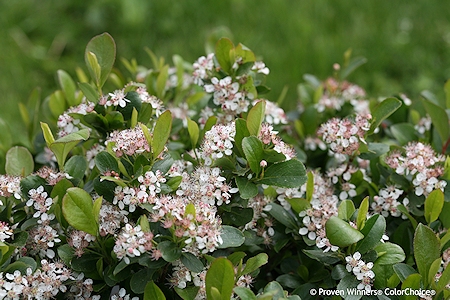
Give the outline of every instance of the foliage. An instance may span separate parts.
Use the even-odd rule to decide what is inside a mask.
[[[152,68],[123,59],[127,74],[115,69],[116,47],[114,39],[106,32],[93,38],[87,45],[84,56],[90,78],[79,68],[76,81],[65,70],[57,73],[60,88],[43,101],[35,93],[21,109],[27,132],[34,141],[34,148],[16,147],[6,149],[6,175],[0,176],[0,273],[5,283],[0,289],[0,297],[11,298],[18,294],[47,298],[180,299],[297,299],[331,298],[333,290],[345,299],[378,298],[407,298],[412,295],[385,294],[390,290],[429,292],[437,299],[446,299],[450,294],[448,214],[450,210],[446,187],[449,176],[447,156],[450,138],[445,105],[429,92],[423,94],[424,100],[413,104],[405,95],[383,99],[367,99],[364,89],[342,79],[365,61],[348,57],[345,67],[335,66],[336,76],[322,81],[309,74],[298,88],[300,100],[296,109],[286,114],[277,104],[262,97],[269,90],[264,81],[270,71],[247,47],[222,37],[213,51],[191,64],[174,55],[172,67],[149,50]],[[28,112],[36,109],[47,112],[48,123],[31,120]]]

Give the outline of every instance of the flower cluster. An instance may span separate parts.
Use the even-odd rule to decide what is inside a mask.
[[[21,177],[17,176],[7,175],[0,175],[0,196],[8,198],[9,197],[14,196],[14,198],[19,199],[21,198],[20,183]],[[0,205],[3,205],[2,201],[0,199]]]
[[[37,254],[41,257],[47,257],[51,259],[55,257],[55,252],[53,249],[55,246],[55,244],[61,242],[58,231],[51,226],[47,224],[40,224],[33,227],[29,232],[26,248],[32,256]]]
[[[93,236],[85,232],[77,230],[73,230],[67,239],[67,241],[70,246],[75,249],[75,254],[77,257],[81,257],[85,252],[85,248],[89,246],[91,242],[95,241],[95,236]]]
[[[116,238],[116,242],[113,250],[117,256],[118,259],[124,259],[125,263],[130,264],[130,258],[140,256],[144,253],[153,249],[153,238],[154,236],[152,232],[145,232],[142,230],[140,225],[134,226],[128,223],[122,229]]]
[[[264,145],[268,145],[273,146],[273,150],[277,152],[285,155],[285,160],[290,160],[296,156],[295,151],[293,147],[285,143],[279,136],[277,131],[274,131],[273,126],[267,123],[263,123],[259,132],[258,137],[263,143]]]
[[[106,144],[113,143],[112,149],[117,157],[120,157],[124,154],[131,156],[135,154],[139,154],[145,152],[150,152],[150,148],[147,140],[141,127],[137,125],[135,128],[112,132],[106,142]]]
[[[231,198],[231,194],[235,193],[239,190],[237,188],[233,188],[228,184],[226,182],[226,178],[221,175],[221,171],[218,167],[213,168],[206,166],[198,167],[192,174],[183,173],[183,178],[179,188],[176,193],[180,196],[183,196],[193,201],[198,199],[211,205],[216,205],[220,206],[224,203],[228,204]]]
[[[82,281],[82,276],[74,277],[72,271],[63,264],[59,262],[50,262],[44,259],[41,262],[41,268],[34,271],[29,267],[24,274],[17,270],[12,273],[0,273],[0,299],[54,299],[60,292],[64,293],[68,292],[65,296],[76,299],[88,299],[93,291],[92,284],[92,280]],[[81,284],[85,289],[81,291],[75,287]]]
[[[373,118],[369,115],[356,115],[355,120],[353,121],[347,118],[343,119],[334,118],[321,125],[317,133],[330,147],[330,148],[334,153],[350,155],[354,154],[358,149],[360,145],[360,142],[365,143],[364,137],[366,133],[370,128],[370,119]]]
[[[218,106],[228,115],[234,116],[239,114],[248,110],[249,102],[246,97],[244,93],[239,91],[240,86],[238,82],[233,82],[231,77],[229,76],[219,80],[216,76],[211,79],[211,84],[205,84],[204,88],[207,93],[213,93],[213,103]],[[253,99],[253,95],[249,94],[246,96],[250,99]]]
[[[214,126],[208,131],[205,134],[202,146],[202,151],[201,155],[205,162],[205,165],[211,165],[215,160],[223,157],[224,155],[229,156],[233,153],[233,146],[234,138],[236,131],[234,122],[224,125],[219,124]]]
[[[373,266],[372,262],[365,263],[361,258],[361,254],[359,252],[355,252],[352,256],[348,256],[345,258],[346,262],[346,268],[348,272],[353,273],[360,282],[357,287],[359,289],[364,289],[370,292],[372,285],[373,280],[375,277],[375,273],[371,270]]]
[[[35,218],[40,218],[41,221],[45,221],[50,220],[54,218],[54,214],[47,214],[51,207],[53,203],[53,199],[48,196],[47,192],[45,192],[43,186],[40,186],[36,189],[30,189],[28,193],[30,199],[25,204],[30,207],[33,206],[35,212],[33,216]]]
[[[13,230],[10,227],[6,222],[0,221],[0,242],[5,242],[5,240],[11,238],[13,234]]]
[[[371,207],[374,213],[378,213],[386,217],[390,215],[394,217],[402,216],[402,218],[406,218],[406,216],[402,214],[398,208],[399,205],[402,204],[406,206],[409,202],[407,198],[401,199],[402,194],[403,196],[403,191],[397,187],[392,185],[387,187],[380,190],[378,195],[374,196],[373,200]]]
[[[391,152],[385,159],[386,163],[398,174],[404,175],[411,180],[415,188],[415,193],[418,197],[422,195],[427,196],[432,191],[436,189],[440,189],[443,191],[447,183],[443,180],[438,179],[444,172],[443,164],[445,161],[445,156],[437,153],[434,150],[431,146],[420,142],[411,142],[404,147],[404,153],[397,151]]]
[[[284,110],[281,108],[275,103],[268,100],[264,100],[266,104],[265,107],[265,122],[266,122],[272,125],[287,124],[288,124],[288,120]],[[252,102],[253,107],[254,106],[259,102],[261,101],[261,99],[257,99]]]
[[[214,57],[214,53],[211,53],[206,56],[207,57],[203,56],[199,57],[197,61],[193,63],[193,68],[194,70],[192,75],[194,83],[200,86],[204,86],[204,80],[210,77],[210,73],[211,73],[214,67],[214,63],[213,59]]]
[[[79,131],[80,129],[89,128],[82,124],[80,118],[74,117],[77,115],[86,115],[94,110],[95,104],[86,100],[80,104],[76,106],[71,107],[66,111],[58,117],[57,125],[58,129],[58,136],[61,137],[65,136],[71,133]]]
[[[368,102],[366,99],[366,94],[363,88],[362,88],[357,85],[350,83],[346,81],[340,82],[333,78],[328,78],[324,83],[324,93],[315,106],[318,112],[323,112],[327,109],[333,111],[340,111],[346,102],[352,105],[355,112],[361,114],[365,114],[369,113],[369,107]]]

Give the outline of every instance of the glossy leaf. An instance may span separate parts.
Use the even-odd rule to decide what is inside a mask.
[[[391,132],[394,137],[400,145],[405,145],[409,142],[417,139],[416,129],[414,127],[411,123],[398,123],[400,124],[395,124],[391,126],[390,127]]]
[[[242,245],[244,243],[245,239],[243,233],[238,229],[232,226],[224,225],[223,224],[222,229],[221,237],[223,241],[223,243],[218,246],[219,249],[223,249],[227,248],[238,247]]]
[[[73,227],[78,230],[80,230],[90,234],[96,236],[98,232],[98,227],[97,218],[94,214],[93,209],[93,201],[91,196],[87,192],[82,189],[75,187],[68,189],[63,199],[62,204],[62,208],[63,214],[68,223]]]
[[[268,263],[268,255],[265,253],[259,253],[259,254],[255,256],[248,259],[245,264],[245,267],[241,274],[242,275],[248,274],[253,272],[260,268],[262,266]]]
[[[258,176],[261,171],[261,167],[260,164],[263,159],[263,144],[256,136],[251,136],[243,138],[242,143],[242,147],[243,151],[251,170]]]
[[[402,248],[396,244],[390,243],[391,242],[387,242],[383,243],[380,243],[373,249],[377,252],[378,256],[376,263],[380,265],[386,265],[399,263],[404,261],[405,257],[405,254]]]
[[[388,98],[376,106],[372,112],[372,121],[370,129],[368,132],[370,134],[374,132],[374,131],[382,122],[384,120],[394,113],[402,104],[403,103],[399,100],[395,98]]]
[[[438,133],[442,143],[445,143],[449,137],[450,132],[449,127],[449,119],[447,114],[445,110],[431,101],[423,98],[422,102],[428,114],[431,118],[433,124]]]
[[[415,269],[409,265],[408,265],[404,263],[397,263],[399,264],[394,264],[393,267],[394,270],[397,275],[402,282],[409,276],[412,274],[417,273]]]
[[[168,110],[161,114],[156,122],[153,133],[153,136],[151,142],[151,146],[154,160],[156,159],[163,150],[169,138],[172,126],[172,116],[169,110]]]
[[[191,271],[195,273],[200,273],[204,270],[204,266],[203,264],[198,257],[188,252],[186,252],[181,255],[181,262]]]
[[[103,33],[96,36],[90,40],[86,47],[85,54],[85,59],[88,69],[98,88],[101,88],[107,79],[111,71],[115,61],[116,51],[116,46],[113,38],[107,33]]]
[[[78,83],[78,86],[82,92],[85,97],[91,102],[97,104],[99,100],[99,96],[98,93],[92,85],[86,82],[82,82]]]
[[[404,290],[408,288],[412,290],[419,290],[421,287],[421,283],[422,277],[419,273],[415,273],[410,275],[402,282],[401,289]],[[418,296],[412,295],[404,295],[403,298],[405,300],[416,300]]]
[[[386,222],[384,217],[380,215],[374,215],[368,219],[364,227],[361,232],[365,237],[360,241],[359,241],[356,247],[356,251],[358,251],[363,254],[372,249],[378,244],[379,244],[386,229]]]
[[[365,225],[367,215],[369,207],[369,197],[365,197],[361,203],[359,208],[356,222],[357,228],[361,230]]]
[[[232,69],[231,70],[233,63],[234,65],[234,60],[233,58],[233,62],[230,57],[230,53],[234,48],[234,46],[232,42],[227,38],[221,38],[217,43],[215,49],[215,56],[220,66],[223,70],[225,72],[229,74],[230,74]]]
[[[72,178],[80,180],[83,178],[88,167],[88,164],[85,157],[80,155],[75,155],[77,156],[72,156],[65,164],[64,168],[65,172],[69,174]]]
[[[265,115],[265,108],[266,104],[264,100],[261,100],[254,106],[252,108],[249,112],[247,118],[247,128],[250,134],[254,136],[258,136],[260,131],[262,122],[264,121]]]
[[[336,216],[332,216],[326,223],[326,234],[331,244],[338,246],[342,248],[358,242],[365,237],[362,233],[355,229],[349,224]]]
[[[19,175],[26,176],[33,172],[34,168],[34,162],[33,157],[27,148],[20,146],[16,146],[11,148],[10,148],[6,154],[6,159],[5,170],[7,174],[12,175]]]
[[[239,190],[240,196],[243,199],[249,199],[256,196],[258,194],[258,190],[257,186],[245,177],[235,177],[236,184]]]
[[[168,262],[172,262],[180,258],[182,253],[178,246],[174,243],[170,241],[164,241],[160,243],[159,243],[157,247],[157,249],[161,251],[163,259]]]
[[[251,289],[243,287],[235,287],[233,291],[236,293],[241,300],[257,300],[257,298],[253,292],[252,293]]]
[[[102,174],[109,171],[114,171],[118,173],[119,171],[118,163],[115,157],[114,157],[109,153],[105,151],[102,151],[97,154],[94,159],[95,163],[95,164],[99,170]]]
[[[187,287],[183,289],[179,288],[176,285],[174,288],[177,294],[184,300],[194,300],[198,293],[199,289],[200,288],[195,286],[191,287]]]
[[[355,208],[353,201],[349,200],[344,200],[339,204],[338,211],[338,217],[341,219],[348,221],[350,220],[352,216],[356,209]]]
[[[274,164],[270,166],[266,169],[264,173],[264,177],[257,182],[263,184],[282,187],[291,188],[299,187],[307,181],[306,171],[304,165],[299,161],[295,159],[293,159],[283,162]]]
[[[152,278],[154,273],[155,273],[155,269],[145,268],[134,273],[130,280],[130,287],[133,292],[137,294],[141,294],[145,293],[147,285],[148,285]]]
[[[295,220],[293,216],[280,205],[276,203],[271,203],[266,206],[266,209],[270,215],[276,219],[279,222],[285,226],[290,229],[294,229],[298,227]]]
[[[206,293],[208,299],[213,299],[213,294],[211,290],[212,288],[216,288],[220,295],[219,299],[224,300],[230,300],[233,292],[234,284],[234,278],[235,274],[233,265],[228,259],[221,257],[214,260],[206,274],[205,282],[206,284]]]
[[[58,70],[57,72],[58,82],[69,106],[74,106],[79,104],[75,96],[76,88],[75,82],[73,80],[69,74],[63,70]]]
[[[426,198],[424,206],[424,213],[425,219],[427,222],[429,224],[437,220],[442,211],[444,204],[444,193],[439,189],[435,189],[437,190],[432,191]]]
[[[166,298],[164,294],[161,290],[153,281],[149,281],[146,285],[145,287],[144,296],[144,300],[165,300]]]
[[[197,123],[189,118],[187,119],[188,123],[188,132],[190,137],[192,148],[195,148],[197,144],[199,137],[199,127]]]
[[[414,256],[416,263],[419,272],[423,278],[424,282],[428,282],[428,275],[431,265],[436,259],[440,257],[440,244],[438,239],[433,231],[428,227],[422,224],[419,224],[416,229],[413,242]]]

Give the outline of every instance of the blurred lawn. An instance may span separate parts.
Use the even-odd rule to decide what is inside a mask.
[[[185,59],[192,62],[205,52],[205,43],[213,31],[220,27],[228,29],[235,44],[242,42],[257,54],[271,70],[267,84],[273,90],[267,97],[272,100],[277,99],[284,85],[289,87],[287,102],[296,102],[296,85],[301,82],[303,73],[311,73],[323,78],[331,74],[332,63],[341,62],[343,54],[348,48],[353,48],[353,56],[365,56],[369,62],[348,78],[363,87],[373,96],[387,96],[404,91],[414,100],[424,88],[440,94],[445,80],[450,78],[450,12],[447,2],[442,0],[390,1],[368,0],[364,1],[286,0],[224,0],[220,1],[168,0],[111,0],[85,1],[28,0],[12,1],[0,0],[0,118],[6,119],[17,134],[22,130],[17,111],[17,102],[26,100],[34,87],[40,86],[44,97],[56,88],[55,71],[63,68],[73,75],[75,66],[84,66],[83,56],[86,43],[95,35],[107,31],[115,38],[118,48],[118,56],[129,58],[136,57],[140,63],[150,65],[150,60],[143,49],[147,47],[169,60],[173,54],[179,54]],[[20,133],[14,136],[18,142]]]

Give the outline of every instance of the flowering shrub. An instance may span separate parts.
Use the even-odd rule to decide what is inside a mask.
[[[106,33],[92,39],[86,47],[85,59],[91,79],[79,68],[77,85],[65,70],[57,72],[60,89],[42,101],[32,97],[28,108],[21,105],[22,116],[31,134],[38,132],[32,151],[20,146],[11,147],[6,156],[6,174],[0,176],[0,299],[325,299],[338,295],[346,299],[415,297],[444,299],[450,296],[449,245],[450,208],[446,187],[449,176],[446,153],[450,134],[448,117],[440,102],[428,92],[415,104],[403,95],[382,100],[367,99],[363,89],[344,79],[361,61],[353,60],[333,78],[322,82],[308,74],[298,88],[300,99],[297,109],[289,113],[263,96],[269,89],[263,83],[270,71],[250,50],[227,39],[219,39],[215,50],[190,65],[175,55],[173,68],[149,52],[155,67],[150,69],[122,59],[127,75],[113,68],[116,54],[114,40]],[[29,117],[41,107],[46,111],[46,122],[37,123]],[[398,294],[409,289],[416,294]]]

